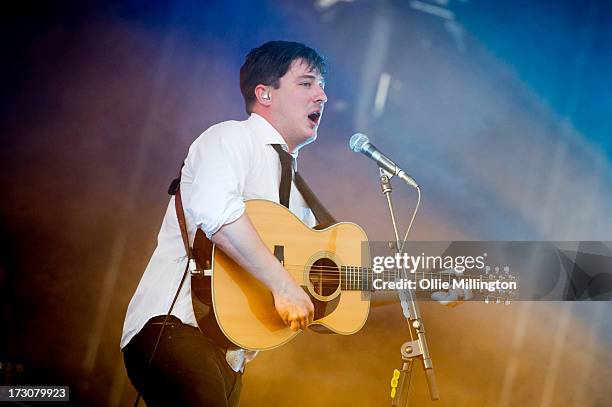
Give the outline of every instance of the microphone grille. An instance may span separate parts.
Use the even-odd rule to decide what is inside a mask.
[[[369,138],[365,135],[361,133],[357,133],[352,136],[351,137],[349,141],[349,145],[352,151],[357,152],[361,152],[363,145],[369,142]]]

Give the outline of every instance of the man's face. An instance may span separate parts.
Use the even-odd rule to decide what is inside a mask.
[[[274,121],[273,125],[285,139],[290,148],[300,147],[311,142],[316,139],[317,131],[327,97],[324,91],[324,80],[318,71],[309,70],[309,66],[300,59],[294,61],[285,75],[280,78],[280,85],[278,89],[271,89],[271,111]]]

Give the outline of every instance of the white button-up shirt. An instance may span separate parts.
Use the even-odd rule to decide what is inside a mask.
[[[270,144],[280,144],[286,147],[285,141],[269,122],[256,114],[252,114],[246,121],[228,121],[212,126],[196,139],[190,147],[181,176],[181,192],[189,237],[192,243],[198,226],[209,238],[224,225],[233,222],[241,216],[245,209],[244,201],[250,199],[265,199],[279,203],[279,187],[281,175],[279,156]],[[158,243],[128,307],[120,347],[125,347],[150,318],[167,313],[182,277],[187,259],[175,210],[174,197],[171,197],[158,237]],[[187,278],[171,313],[184,323],[198,327],[192,305],[190,279]],[[316,224],[314,215],[293,183],[288,208],[311,228]]]

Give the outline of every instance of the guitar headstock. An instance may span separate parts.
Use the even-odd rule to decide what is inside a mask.
[[[509,266],[505,265],[503,266],[485,266],[482,270],[475,273],[471,272],[466,273],[455,269],[447,269],[443,271],[430,273],[430,276],[434,276],[439,275],[441,279],[446,279],[445,284],[444,291],[440,290],[430,294],[432,299],[444,305],[452,307],[460,304],[466,301],[474,301],[482,299],[487,304],[500,304],[509,305],[517,295],[518,285],[518,278],[510,272]],[[425,279],[426,272],[422,275]]]
[[[490,293],[487,289],[480,287],[479,292],[484,295],[484,302],[487,304],[497,304],[510,305],[516,296],[518,288],[518,278],[510,272],[510,267],[507,265],[497,266],[493,266],[486,265],[484,271],[484,275],[481,276],[481,281],[488,283],[485,285],[498,284],[500,288],[496,289],[494,293]]]

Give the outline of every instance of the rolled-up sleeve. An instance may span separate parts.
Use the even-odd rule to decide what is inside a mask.
[[[223,225],[233,222],[241,216],[245,209],[243,198],[244,186],[248,175],[251,157],[251,141],[244,127],[239,123],[234,122],[211,128],[196,140],[191,146],[182,171],[181,187],[185,210],[188,216],[197,227],[201,228],[208,238],[218,231]]]

